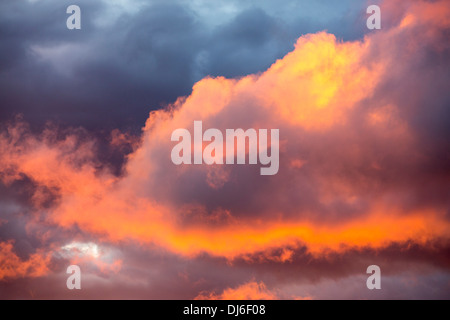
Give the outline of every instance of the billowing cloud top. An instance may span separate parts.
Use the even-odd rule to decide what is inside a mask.
[[[5,125],[0,138],[0,174],[5,196],[0,197],[0,284],[10,288],[0,293],[1,297],[54,297],[59,289],[36,290],[39,283],[61,281],[67,263],[79,263],[94,278],[82,294],[87,298],[100,294],[109,297],[127,296],[162,298],[291,298],[366,297],[408,297],[400,288],[408,287],[411,297],[448,297],[449,270],[450,128],[448,83],[450,8],[446,1],[413,1],[401,7],[399,0],[382,3],[384,29],[367,33],[363,38],[344,40],[329,32],[321,31],[300,36],[293,49],[264,70],[236,77],[207,76],[195,83],[191,93],[162,108],[151,112],[139,137],[113,130],[108,148],[125,157],[120,173],[110,169],[100,154],[102,149],[88,130],[48,126],[38,134],[20,118]],[[199,119],[205,128],[230,129],[280,129],[280,169],[275,176],[260,176],[258,165],[174,165],[170,158],[172,148],[171,133],[178,128],[193,130],[193,123]],[[380,294],[363,291],[365,268],[372,264],[379,264],[387,276],[385,289]],[[44,47],[32,45],[33,50],[42,56],[49,54]],[[31,291],[21,293],[19,281],[27,281]],[[350,288],[346,294],[334,288],[332,282]],[[411,285],[403,278],[420,277],[419,284]],[[268,49],[263,46],[253,53],[256,59]],[[107,294],[105,288],[112,286],[118,289]],[[164,82],[165,71],[157,75]],[[169,290],[175,283],[178,289]]]

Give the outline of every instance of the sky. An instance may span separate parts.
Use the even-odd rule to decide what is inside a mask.
[[[134,0],[94,1],[20,0],[0,2],[0,299],[428,299],[450,299],[450,4],[445,0],[333,1],[200,1],[148,1]],[[205,129],[279,129],[279,172],[270,176],[261,176],[258,165],[176,165],[171,161],[172,131],[181,128],[193,130],[194,121],[202,121]],[[381,7],[382,29],[368,30],[366,8],[373,3]],[[66,8],[74,3],[81,8],[81,30],[68,30]],[[82,290],[67,289],[67,266],[80,265]],[[368,290],[366,283],[370,264],[381,268],[381,290]]]

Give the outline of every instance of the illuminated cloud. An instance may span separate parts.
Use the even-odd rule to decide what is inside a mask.
[[[97,245],[93,243],[79,243],[75,242],[66,245],[61,248],[64,251],[69,255],[78,254],[85,256],[90,256],[94,258],[98,258],[100,256],[99,249]]]
[[[264,284],[265,283],[249,282],[234,289],[228,288],[218,295],[212,293],[210,294],[203,293],[196,298],[198,300],[277,300],[278,298],[275,293],[270,292]]]
[[[31,255],[26,261],[19,258],[13,251],[13,244],[8,242],[0,242],[0,280],[9,280],[17,278],[32,277],[40,277],[45,275],[49,272],[48,265],[51,257],[41,252]]]

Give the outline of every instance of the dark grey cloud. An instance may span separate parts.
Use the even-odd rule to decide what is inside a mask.
[[[82,126],[95,131],[116,128],[138,132],[151,110],[160,108],[179,97],[189,94],[194,83],[204,76],[209,75],[234,77],[265,70],[271,63],[291,50],[296,38],[305,33],[328,29],[344,39],[360,37],[364,31],[364,23],[348,29],[358,20],[364,5],[358,1],[347,1],[345,6],[337,6],[331,0],[312,5],[305,1],[284,1],[276,5],[269,1],[244,3],[232,1],[218,1],[213,5],[205,3],[192,3],[185,1],[130,1],[122,3],[103,1],[58,1],[52,0],[24,1],[5,1],[0,4],[0,123],[21,112],[27,121],[38,128],[48,120],[74,126]],[[82,12],[82,30],[66,30],[66,8],[72,4],[80,5]],[[345,21],[337,18],[342,11],[346,12]],[[321,10],[328,7],[327,13]]]
[[[309,296],[318,299],[449,299],[449,246],[436,243],[433,251],[411,243],[397,244],[378,250],[368,248],[349,250],[343,254],[333,254],[316,257],[309,254],[305,248],[293,249],[291,260],[283,263],[272,259],[280,256],[281,251],[263,252],[235,260],[231,262],[221,258],[214,258],[206,255],[193,258],[184,258],[156,249],[144,248],[134,244],[117,244],[113,247],[99,242],[99,246],[106,251],[113,248],[114,258],[122,259],[122,267],[116,272],[105,272],[89,262],[83,262],[79,264],[82,271],[82,291],[69,291],[65,285],[68,276],[65,271],[70,261],[55,255],[51,264],[52,273],[44,277],[0,281],[0,299],[192,299],[203,293],[220,293],[229,288],[236,288],[246,283],[253,282],[264,283],[270,291],[282,299],[290,299]],[[379,265],[381,269],[382,290],[369,291],[366,286],[367,275],[366,268],[373,264]],[[23,245],[19,243],[15,247],[16,252]]]

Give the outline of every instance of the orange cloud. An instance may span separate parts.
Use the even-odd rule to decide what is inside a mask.
[[[194,300],[281,300],[280,295],[273,291],[268,289],[266,285],[262,282],[251,281],[234,288],[229,288],[225,289],[222,293],[218,294],[211,292],[203,292],[198,295]],[[302,297],[294,296],[290,296],[289,299],[296,300],[312,300],[313,298],[308,296]]]
[[[269,108],[277,107],[275,111],[285,120],[306,129],[323,130],[337,123],[345,122],[345,116],[348,109],[354,107],[357,102],[370,95],[383,71],[383,63],[366,64],[362,60],[370,42],[340,42],[332,34],[320,33],[312,35],[307,35],[298,39],[295,50],[276,62],[258,81],[258,89],[265,105]]]
[[[37,208],[35,218],[65,229],[76,226],[106,241],[133,241],[145,244],[155,244],[180,255],[193,256],[204,252],[229,259],[279,247],[295,247],[305,245],[312,254],[321,255],[331,250],[338,252],[351,248],[381,248],[393,242],[413,241],[422,245],[436,239],[449,240],[450,228],[445,206],[428,202],[415,206],[391,200],[415,198],[405,177],[389,180],[391,176],[409,166],[416,170],[427,157],[418,151],[414,127],[406,120],[407,107],[391,102],[370,100],[391,70],[393,59],[386,50],[401,37],[410,36],[412,43],[419,44],[405,28],[411,23],[435,23],[425,17],[435,9],[422,11],[413,9],[411,13],[416,19],[409,18],[382,35],[368,36],[363,41],[343,42],[324,32],[301,37],[292,52],[273,64],[266,72],[237,79],[207,78],[195,84],[191,96],[181,98],[165,110],[152,112],[146,123],[140,145],[117,132],[113,133],[113,144],[132,144],[136,149],[128,157],[124,175],[119,177],[98,168],[92,142],[79,141],[75,132],[60,140],[54,131],[48,129],[40,136],[33,136],[20,124],[9,128],[0,138],[0,177],[7,183],[26,176],[38,185],[33,199]],[[222,170],[206,166],[174,166],[170,161],[171,131],[180,128],[191,128],[194,120],[202,120],[207,126],[218,128],[281,128],[281,155],[290,171],[271,180],[265,179],[236,194],[231,186],[244,185],[253,177],[243,175],[234,168]],[[30,259],[30,263],[39,265],[35,271],[26,271],[32,264],[22,263],[11,252],[10,244],[4,244],[1,251],[10,262],[1,270],[11,270],[10,263],[24,266],[18,274],[37,274],[44,269],[37,256]],[[269,296],[260,285],[254,283],[223,294],[227,297]],[[55,206],[44,210],[41,206],[49,195],[38,188],[45,188],[57,194]],[[224,203],[216,192],[222,192],[244,197]],[[306,189],[315,200],[307,207],[301,207],[311,199],[298,200]],[[442,16],[430,29],[448,22]],[[269,205],[275,205],[270,214],[262,215]],[[279,261],[289,261],[289,255],[286,251]],[[295,208],[289,207],[292,200],[298,201]],[[442,6],[443,2],[425,6]],[[262,187],[270,183],[269,192]],[[200,197],[206,191],[211,197]],[[345,213],[337,219],[331,219],[340,213]],[[258,198],[250,206],[250,198]]]
[[[250,282],[240,286],[236,288],[229,288],[224,290],[221,294],[209,293],[202,293],[194,299],[196,300],[277,300],[278,298],[276,294],[267,289],[266,285],[264,283]]]
[[[0,281],[4,280],[28,277],[40,277],[46,275],[49,271],[48,267],[50,260],[50,255],[40,252],[33,254],[26,260],[21,260],[13,251],[13,244],[10,242],[0,242]]]

